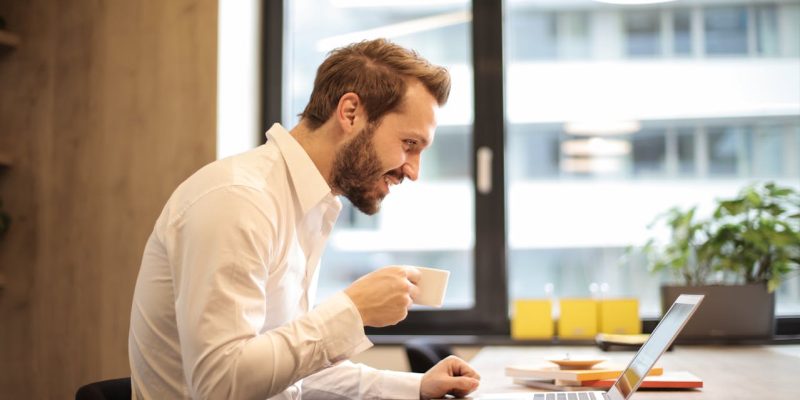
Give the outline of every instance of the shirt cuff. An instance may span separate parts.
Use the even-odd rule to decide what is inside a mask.
[[[381,370],[380,399],[414,399],[416,400],[420,398],[420,391],[421,381],[423,374],[417,373],[401,372],[395,371]]]
[[[367,337],[359,311],[349,297],[343,292],[339,292],[315,308],[313,313],[310,313],[321,330],[323,335],[323,344],[326,358],[331,365],[345,360],[356,354],[365,351],[374,345]]]

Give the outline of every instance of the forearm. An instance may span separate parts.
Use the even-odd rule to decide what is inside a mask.
[[[303,380],[303,399],[324,400],[365,399],[419,399],[421,374],[374,369],[365,365],[346,361],[331,367],[320,371],[309,376]]]
[[[302,317],[284,326],[250,338],[236,341],[219,347],[197,363],[191,374],[192,389],[195,396],[200,398],[265,399],[280,393],[294,383],[315,372],[330,366],[368,348],[371,344],[364,335],[357,312],[348,301],[339,294]]]

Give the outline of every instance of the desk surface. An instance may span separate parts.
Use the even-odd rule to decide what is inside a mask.
[[[638,391],[632,399],[682,399],[693,400],[726,399],[766,399],[768,394],[775,395],[769,399],[800,399],[800,345],[772,346],[676,346],[673,351],[665,353],[657,364],[668,370],[683,370],[691,372],[704,380],[704,388],[699,390],[681,391]],[[540,362],[553,354],[580,354],[597,353],[623,365],[628,363],[635,353],[626,351],[602,352],[595,347],[515,347],[486,346],[469,363],[481,374],[481,386],[476,394],[535,391],[512,383],[504,374],[504,366],[528,362]]]

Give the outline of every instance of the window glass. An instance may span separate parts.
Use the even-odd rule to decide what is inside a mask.
[[[643,177],[646,176],[663,176],[665,172],[666,140],[664,129],[656,128],[643,129],[632,136],[632,143],[633,171],[635,175]]]
[[[672,14],[673,44],[673,51],[675,55],[691,55],[692,51],[691,22],[691,11],[688,9],[675,9]]]
[[[557,31],[558,53],[560,59],[582,59],[589,57],[590,45],[588,38],[588,33],[591,28],[591,21],[588,17],[588,13],[582,12],[567,12],[563,13],[559,13],[557,19]]]
[[[769,178],[772,177],[780,177],[783,173],[790,173],[786,165],[784,147],[790,143],[789,132],[786,125],[764,125],[756,127],[753,133],[753,160],[752,170],[755,177]]]
[[[508,15],[506,21],[511,30],[518,33],[508,39],[507,51],[512,58],[522,60],[553,59],[557,57],[556,24],[556,17],[554,13],[524,9],[519,12]]]
[[[746,168],[746,155],[747,149],[743,142],[747,140],[747,128],[735,126],[712,126],[707,129],[708,135],[709,161],[709,171],[712,176],[717,176],[721,177],[730,176],[736,176],[740,169]]]
[[[754,14],[757,54],[763,56],[779,56],[778,30],[779,26],[776,11],[776,7],[773,3],[754,7]]]
[[[317,68],[332,49],[358,41],[383,37],[414,50],[433,63],[447,67],[451,71],[452,85],[450,100],[437,116],[439,125],[433,145],[422,156],[420,179],[416,182],[406,181],[393,189],[384,201],[380,212],[374,216],[363,215],[343,198],[344,208],[322,257],[317,302],[344,288],[357,278],[379,267],[398,264],[448,268],[451,272],[444,308],[470,308],[474,303],[472,247],[474,240],[474,205],[469,169],[472,122],[472,89],[470,7],[469,2],[374,2],[351,0],[308,0],[296,2],[285,2],[287,18],[286,30],[287,44],[285,69],[289,84],[285,91],[285,124],[290,127],[297,123],[297,116],[308,102]]]
[[[656,10],[648,10],[646,11],[629,11],[624,14],[627,47],[627,54],[632,57],[643,56],[655,56],[660,55],[661,51],[660,20],[660,13]]]
[[[695,130],[691,128],[680,128],[677,130],[678,158],[678,171],[681,176],[695,176],[697,172],[696,167],[695,154],[696,156],[695,137]]]
[[[553,178],[559,176],[559,170],[561,131],[559,127],[549,126],[532,126],[519,124],[508,127],[507,148],[509,163],[507,173],[512,179],[537,178]]]
[[[748,46],[748,20],[755,18],[764,39],[749,38],[753,43],[764,42],[758,54],[770,54],[769,46],[798,40],[784,35],[792,35],[799,19],[790,12],[773,14],[774,6],[747,7],[733,2],[716,2],[711,6],[642,7],[561,2],[507,1],[505,14],[512,22],[504,26],[507,140],[506,144],[509,298],[591,296],[593,287],[606,296],[634,296],[640,300],[640,312],[647,317],[660,315],[659,285],[674,279],[667,274],[653,275],[641,254],[625,251],[642,245],[653,233],[646,228],[660,214],[673,207],[697,207],[702,216],[711,212],[716,199],[730,197],[752,181],[768,179],[800,189],[800,93],[796,90],[800,57],[783,55],[781,59],[753,58]],[[591,51],[582,58],[534,57],[524,52],[526,35],[537,29],[535,20],[518,16],[527,15],[580,15]],[[800,278],[792,278],[777,289],[777,314],[800,313]],[[556,17],[556,35],[538,35],[535,47],[560,50],[560,17]],[[622,58],[608,57],[610,48],[621,49]]]
[[[743,6],[736,6],[734,7],[711,7],[704,9],[705,47],[706,54],[713,55],[723,55],[748,54],[747,37],[748,22],[747,13],[747,8]]]

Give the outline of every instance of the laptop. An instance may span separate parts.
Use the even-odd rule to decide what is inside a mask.
[[[525,399],[532,400],[625,400],[630,399],[652,367],[664,352],[672,343],[694,313],[703,299],[703,295],[684,295],[679,296],[665,314],[646,342],[644,343],[620,376],[607,392],[597,391],[575,392],[558,392],[490,394],[480,395],[472,399],[481,400]]]

